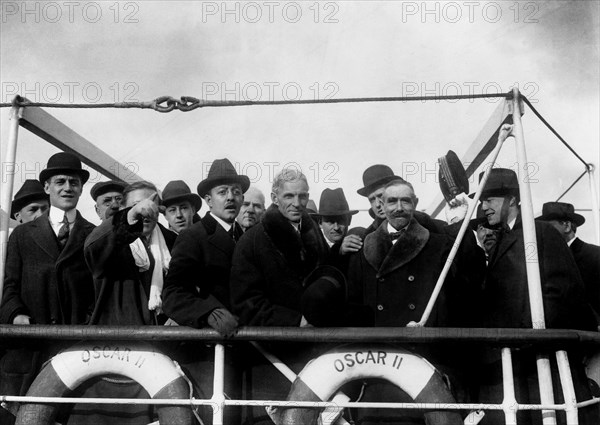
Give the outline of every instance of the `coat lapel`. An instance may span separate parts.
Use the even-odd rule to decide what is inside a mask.
[[[387,229],[387,222],[382,223],[375,232],[367,236],[365,240],[364,254],[367,261],[377,272],[377,278],[390,273],[406,264],[412,260],[419,254],[426,244],[429,239],[429,231],[419,224],[413,218],[407,230],[401,235],[396,244],[392,245]]]
[[[233,251],[235,247],[235,243],[231,237],[219,223],[208,213],[207,213],[202,220],[208,235],[207,242],[212,246],[226,254],[230,259],[233,254]]]
[[[59,257],[60,251],[57,239],[51,226],[49,221],[48,212],[47,212],[32,222],[31,229],[35,233],[32,238],[34,242],[54,260],[55,260]]]
[[[517,242],[517,237],[516,233],[521,229],[522,225],[519,217],[514,225],[512,230],[509,231],[501,230],[502,234],[496,248],[495,252],[492,252],[492,256],[488,267],[490,268],[511,248],[513,244]]]

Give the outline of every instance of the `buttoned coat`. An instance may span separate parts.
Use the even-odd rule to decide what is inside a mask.
[[[142,219],[133,225],[128,225],[127,218],[129,208],[120,211],[108,220],[106,220],[92,232],[86,240],[84,250],[87,263],[93,274],[95,287],[95,304],[90,324],[119,325],[148,325],[154,323],[153,315],[147,308],[151,282],[152,268],[155,264],[152,258],[150,270],[141,273],[136,265],[129,245],[141,236],[143,228]],[[168,249],[172,249],[175,240],[177,236],[158,223],[159,229],[163,235]]]
[[[453,239],[444,233],[432,233],[421,225],[413,218],[407,229],[393,246],[388,231],[386,221],[365,238],[363,248],[351,258],[348,273],[348,280],[350,300],[355,303],[362,303],[371,307],[375,315],[374,326],[405,326],[411,321],[419,322],[452,247]],[[463,266],[463,255],[458,255],[456,262],[452,265],[441,292],[426,326],[466,326],[475,319],[472,306],[479,294],[485,263],[482,255],[477,254],[471,259],[468,267]],[[467,237],[465,244],[470,243]]]
[[[594,310],[599,326],[600,324],[600,246],[595,245],[584,242],[580,238],[577,238],[571,243],[570,248],[582,278],[585,288],[587,299]]]
[[[199,328],[205,326],[208,314],[217,308],[225,308],[230,309],[230,300],[229,281],[233,254],[236,243],[223,227],[208,212],[201,220],[179,234],[172,251],[172,257],[163,292],[163,309],[166,315],[174,320],[179,324]]]

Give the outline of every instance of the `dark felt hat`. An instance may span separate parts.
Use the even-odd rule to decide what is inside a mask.
[[[341,319],[346,301],[346,282],[343,273],[335,267],[327,265],[317,266],[305,279],[304,282],[305,290],[301,298],[301,311],[303,315],[310,324],[317,326],[334,326],[339,325],[339,320]]]
[[[238,175],[232,163],[226,158],[215,160],[211,165],[207,178],[200,182],[197,187],[197,192],[203,198],[213,187],[224,184],[239,183],[242,187],[242,191],[246,192],[250,185],[250,182],[248,177],[244,175]]]
[[[202,205],[202,200],[197,194],[191,193],[191,190],[187,184],[181,180],[176,180],[174,181],[170,181],[165,187],[162,193],[162,204],[166,207],[180,201],[189,201],[198,212]]]
[[[42,170],[40,174],[39,179],[42,184],[54,175],[63,174],[69,175],[74,174],[80,176],[83,185],[89,178],[89,172],[83,169],[81,162],[77,156],[68,152],[60,152],[50,157],[48,161],[46,169]]]
[[[455,198],[459,193],[468,193],[469,189],[469,183],[467,175],[462,163],[456,154],[450,149],[447,154],[439,158],[438,162],[440,166],[439,171],[439,184],[443,195],[447,202],[448,202]]]
[[[513,170],[501,168],[493,168],[491,171],[485,186],[481,194],[481,198],[499,196],[497,197],[510,196],[519,196],[519,187],[517,174]],[[484,172],[479,173],[479,183],[483,179]],[[475,193],[473,193],[468,196],[473,198]]]
[[[362,196],[367,197],[377,188],[394,180],[405,180],[400,177],[395,175],[391,168],[388,166],[379,164],[371,166],[365,170],[362,176],[364,187],[356,191]]]
[[[308,213],[312,215],[313,215],[317,213],[317,208],[315,203],[314,200],[310,199],[309,200],[306,207],[307,214]]]
[[[319,205],[318,213],[314,213],[315,216],[334,216],[353,215],[359,212],[356,210],[349,210],[349,206],[344,194],[342,188],[330,189],[326,188],[321,194]]]
[[[573,205],[569,203],[557,202],[548,202],[543,204],[542,215],[535,220],[545,221],[556,220],[567,220],[573,222],[577,226],[582,226],[585,222],[585,218],[581,215],[576,213]]]
[[[15,213],[21,210],[25,206],[34,201],[39,200],[49,200],[49,196],[45,193],[43,185],[38,180],[28,179],[14,196],[11,206],[11,218],[15,219]]]
[[[94,201],[96,201],[98,197],[109,192],[116,192],[123,193],[126,184],[122,182],[112,180],[108,180],[110,181],[99,182],[93,185],[90,191],[90,194]]]

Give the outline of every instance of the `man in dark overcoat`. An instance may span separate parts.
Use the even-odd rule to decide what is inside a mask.
[[[414,214],[418,201],[411,184],[401,179],[395,179],[384,185],[381,200],[381,208],[387,217],[376,230],[365,237],[362,249],[351,257],[348,273],[349,297],[351,302],[368,305],[374,311],[374,326],[406,326],[411,322],[418,322],[421,318],[452,246],[453,239],[447,234],[430,232],[415,219]],[[472,305],[476,300],[485,265],[483,251],[463,247],[474,239],[465,239],[461,250],[452,266],[426,326],[451,326],[462,327],[473,325],[476,319]],[[383,416],[388,421],[407,421],[402,423],[422,423],[422,413],[386,410],[360,409],[357,413],[365,424],[377,423]],[[369,382],[364,391],[363,401],[411,401],[402,391],[389,384]],[[445,351],[443,355],[433,347],[429,350],[419,349],[420,353],[449,375],[457,375],[451,352]],[[463,423],[460,414],[445,412],[433,412],[446,415],[446,423]],[[466,253],[477,252],[467,260]],[[453,386],[459,386],[460,382],[453,382]]]
[[[219,159],[212,162],[207,178],[198,184],[197,191],[210,210],[201,220],[179,234],[173,249],[172,258],[163,293],[163,308],[166,315],[180,325],[201,328],[212,327],[225,336],[232,336],[236,331],[239,321],[230,311],[230,301],[229,280],[234,249],[243,232],[236,220],[243,200],[243,195],[250,185],[249,178],[238,174],[229,159]],[[213,369],[213,350],[200,345],[195,348],[189,345],[188,349],[182,349],[182,355],[187,354],[191,357],[180,360],[191,374],[202,398],[208,398],[212,395]],[[241,390],[241,374],[236,361],[238,354],[235,348],[228,350],[226,358],[226,373],[225,392],[229,397],[238,398]],[[234,425],[239,422],[239,409],[229,407],[225,412],[225,423]],[[212,416],[205,410],[203,419],[205,423],[212,423]]]
[[[11,217],[19,223],[21,224],[33,221],[47,211],[49,207],[49,202],[48,195],[44,192],[44,187],[39,180],[28,179],[14,196],[11,207]]]
[[[494,328],[532,328],[527,281],[526,260],[536,253],[525,250],[520,208],[519,186],[516,173],[510,169],[493,168],[481,196],[482,208],[490,226],[500,226],[497,242],[490,254],[482,296],[482,326]],[[572,255],[558,232],[548,223],[535,221],[537,257],[539,262],[542,294],[546,328],[596,330],[592,309],[585,300],[583,284]],[[539,402],[539,391],[536,377],[535,352],[525,349],[513,352],[513,363],[515,367],[515,382],[517,401],[521,403]],[[481,376],[480,402],[502,402],[501,368],[499,352],[493,351],[486,354]],[[576,351],[569,351],[569,358],[578,401],[589,399],[590,394],[580,356]],[[519,411],[518,420],[524,423],[541,423],[541,412]],[[580,423],[598,423],[598,419],[590,417],[591,409],[579,409]],[[502,420],[502,412],[488,411],[482,423],[495,423]],[[556,402],[562,400],[560,382],[554,381]],[[564,413],[558,412],[559,423],[564,423]],[[552,372],[557,377],[555,364]],[[551,358],[555,357],[553,352],[548,352]]]
[[[583,241],[576,235],[577,229],[585,223],[585,218],[581,215],[576,213],[573,205],[568,203],[558,202],[548,202],[543,204],[542,215],[536,220],[546,221],[550,223],[561,235],[570,248],[584,283],[587,298],[594,311],[599,328],[600,326],[600,246],[594,245]]]
[[[54,155],[49,159],[46,169],[42,170],[39,177],[50,200],[50,209],[35,220],[18,226],[12,233],[8,244],[3,298],[0,307],[0,323],[21,325],[36,324],[56,325],[69,324],[84,324],[89,320],[94,298],[93,280],[84,260],[83,244],[95,226],[83,218],[76,208],[84,185],[89,177],[89,172],[83,169],[80,160],[74,154],[61,152]],[[0,394],[24,395],[43,362],[55,352],[48,352],[47,345],[43,348],[38,346],[19,347],[8,351],[0,362]]]
[[[293,169],[284,169],[274,179],[271,196],[272,204],[265,213],[261,222],[246,231],[235,249],[231,277],[231,292],[234,312],[239,316],[242,324],[253,326],[286,326],[297,327],[310,325],[302,313],[301,302],[305,287],[303,283],[316,266],[325,262],[327,255],[327,249],[317,224],[306,212],[309,195],[309,187],[305,175]],[[284,399],[291,384],[276,370],[255,352],[250,350],[246,352],[248,366],[249,398]],[[310,358],[306,344],[269,344],[268,349],[272,350],[290,367],[300,369]],[[254,409],[254,423],[271,423],[263,409]]]

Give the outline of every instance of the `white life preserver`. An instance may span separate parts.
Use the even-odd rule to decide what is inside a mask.
[[[143,343],[120,343],[109,341],[79,343],[61,352],[51,359],[42,369],[27,392],[27,396],[40,397],[62,397],[74,390],[82,383],[93,377],[109,374],[121,375],[137,381],[154,399],[190,399],[189,387],[175,364],[169,357],[157,351],[150,345]],[[54,424],[58,405],[27,403],[20,407],[15,425],[44,424]],[[158,410],[159,422],[163,424],[192,425],[192,413],[188,406],[160,406]]]
[[[418,403],[441,403],[455,405],[456,401],[437,370],[427,360],[420,356],[405,350],[381,345],[372,347],[349,345],[334,349],[310,361],[301,372],[293,384],[287,399],[289,401],[329,401],[339,388],[350,381],[367,378],[378,378],[386,380],[400,388]],[[283,408],[279,425],[316,425],[321,409],[298,408]],[[429,424],[464,424],[461,415],[456,411],[437,411],[432,414],[424,413]]]

